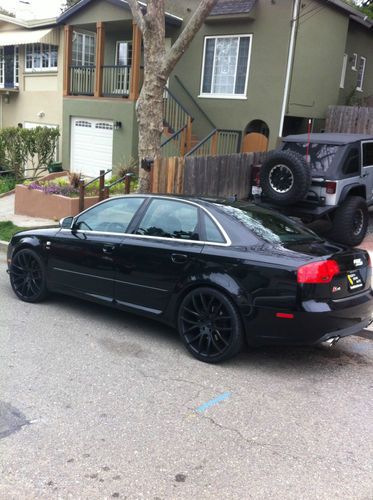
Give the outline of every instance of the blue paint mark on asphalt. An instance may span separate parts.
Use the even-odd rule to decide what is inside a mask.
[[[231,396],[231,392],[224,392],[224,393],[210,400],[198,407],[197,407],[195,411],[200,413],[213,406],[227,399]]]

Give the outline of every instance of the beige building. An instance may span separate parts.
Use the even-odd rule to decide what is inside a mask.
[[[62,142],[63,50],[63,30],[57,25],[55,18],[35,21],[23,21],[8,16],[0,15],[0,128],[19,126],[25,127],[46,126],[57,127],[61,129],[60,143],[57,154],[59,160]]]

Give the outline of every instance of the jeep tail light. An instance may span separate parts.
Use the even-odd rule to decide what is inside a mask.
[[[257,186],[258,188],[260,185],[260,165],[254,165],[252,168],[252,177],[253,185]]]
[[[316,284],[329,283],[334,277],[340,273],[340,269],[338,263],[334,260],[328,260],[324,261],[313,262],[305,265],[298,268],[297,273],[297,282],[303,284]]]
[[[325,184],[326,189],[326,193],[329,194],[335,194],[336,190],[336,182],[331,181],[327,181]]]

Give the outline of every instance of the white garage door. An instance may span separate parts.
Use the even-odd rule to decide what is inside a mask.
[[[70,167],[71,171],[81,173],[86,176],[97,177],[100,170],[112,169],[113,131],[113,122],[111,121],[83,118],[72,118],[71,125],[71,160]],[[108,174],[107,178],[111,177]]]

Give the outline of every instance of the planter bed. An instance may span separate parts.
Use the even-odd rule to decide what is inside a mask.
[[[42,191],[30,189],[26,186],[21,185],[17,185],[15,191],[15,214],[43,218],[59,220],[60,218],[68,216],[76,216],[79,212],[79,198],[53,194],[47,194]],[[84,203],[84,209],[88,208],[95,204],[99,201],[98,196],[86,197]]]

